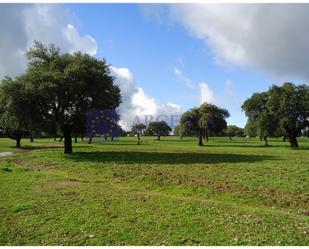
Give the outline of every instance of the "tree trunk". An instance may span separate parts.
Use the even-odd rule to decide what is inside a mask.
[[[289,137],[290,146],[294,148],[298,148],[299,147],[296,136],[293,134],[294,135],[290,136]]]
[[[203,146],[203,134],[202,130],[200,130],[199,135],[199,141],[198,145],[201,146]]]
[[[208,143],[209,139],[209,133],[207,128],[205,131],[206,140]]]
[[[112,135],[111,137],[111,141],[114,141],[114,137]]]
[[[160,141],[160,136],[157,136],[157,140]]]
[[[199,141],[198,145],[201,146],[203,146],[203,136],[201,135],[199,135]]]
[[[69,125],[65,125],[63,130],[64,134],[64,152],[65,154],[69,154],[73,152],[72,147],[72,139],[71,135],[72,131],[72,127]]]
[[[76,135],[74,139],[75,141],[73,142],[77,143],[78,141],[77,142],[77,137]]]
[[[89,144],[93,143],[92,142],[93,137],[89,137],[88,145]]]
[[[16,138],[16,147],[19,148],[21,147],[20,140],[21,142],[21,137],[19,136],[17,137]]]
[[[230,142],[232,140],[232,136],[229,136]]]
[[[56,141],[56,137],[54,137],[54,143]]]
[[[104,139],[107,140],[107,136],[104,136]]]
[[[30,135],[30,142],[34,142],[34,139],[32,135]]]
[[[290,129],[287,127],[285,127],[286,133],[290,143],[290,145],[292,148],[296,148],[300,147],[298,146],[297,137],[297,131],[294,127],[294,129]]]
[[[83,142],[84,141],[84,137],[82,135],[81,137],[81,141]]]
[[[59,140],[59,142],[62,142],[63,138],[63,136],[61,136]]]
[[[20,141],[21,143],[22,136],[20,132],[17,132],[12,134],[8,133],[7,134],[10,139],[12,139],[16,141],[16,147],[19,147],[17,148],[21,147]]]
[[[283,142],[285,142],[287,137],[285,136],[283,136]]]
[[[184,137],[180,136],[180,140],[182,140],[182,138]]]
[[[138,141],[140,141],[140,134],[138,132],[137,135]]]
[[[261,136],[259,136],[260,141],[263,141],[263,137]]]
[[[268,146],[267,136],[263,136],[263,139],[265,143],[265,146]]]

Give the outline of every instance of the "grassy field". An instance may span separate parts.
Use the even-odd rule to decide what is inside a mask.
[[[64,155],[62,144],[49,139],[41,139],[31,143],[26,140],[22,141],[23,149],[14,149],[14,140],[0,139],[0,152],[12,151],[15,155],[0,158],[0,245],[309,245],[309,140],[299,139],[300,149],[290,149],[287,143],[280,140],[270,139],[267,149],[256,139],[235,138],[232,142],[225,138],[213,138],[203,147],[197,146],[197,138],[184,138],[181,142],[178,138],[162,137],[162,141],[157,141],[152,137],[143,137],[140,146],[136,143],[135,138],[122,138],[118,141],[89,144],[80,142],[74,145],[74,155]]]

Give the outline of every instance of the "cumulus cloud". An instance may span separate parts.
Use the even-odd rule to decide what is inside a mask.
[[[309,80],[309,71],[307,67],[309,63],[309,33],[306,31],[309,24],[309,4],[290,4],[285,4],[176,4],[166,5],[166,11],[160,9],[157,13],[165,16],[166,23],[169,25],[171,20],[182,24],[190,35],[204,41],[207,47],[211,48],[216,62],[225,65],[234,65],[252,68],[268,74],[281,80],[290,77],[295,77]],[[141,9],[144,15],[154,16],[155,8],[151,11],[148,9],[152,7],[151,5]]]
[[[60,47],[63,52],[74,52],[78,50],[91,55],[95,55],[97,50],[97,44],[94,38],[88,35],[81,36],[73,24],[75,21],[73,15],[58,5],[54,4],[1,4],[0,13],[0,32],[1,36],[0,43],[0,79],[6,75],[15,76],[23,72],[27,63],[25,55],[25,51],[33,45],[34,40],[38,40],[46,44],[53,43]]]
[[[95,39],[89,35],[82,37],[75,28],[72,24],[68,24],[65,30],[66,37],[68,41],[71,45],[69,51],[70,52],[72,53],[76,51],[81,51],[89,54],[93,56],[96,54],[97,50],[97,45]]]
[[[200,89],[200,104],[207,103],[214,103],[215,97],[214,98],[214,93],[210,88],[205,82],[201,82],[199,85]]]
[[[6,75],[15,76],[23,72],[27,63],[25,55],[25,51],[33,45],[34,40],[38,40],[46,44],[53,43],[60,47],[62,52],[67,52],[72,53],[76,51],[80,51],[91,55],[95,55],[97,51],[97,44],[95,39],[89,35],[81,35],[76,28],[74,15],[61,6],[54,4],[29,4],[25,5],[15,4],[2,4],[0,10],[0,31],[1,35],[0,44],[0,79]],[[121,124],[123,128],[129,130],[136,119],[136,118],[145,123],[145,115],[149,115],[148,120],[157,118],[161,115],[180,115],[180,106],[172,103],[162,104],[158,103],[155,99],[145,93],[143,89],[138,87],[133,75],[128,68],[122,68],[110,67],[110,74],[115,77],[116,83],[120,86],[123,103],[118,107],[121,117]],[[166,120],[171,125],[170,120]]]
[[[145,92],[142,88],[138,86],[131,71],[127,68],[119,68],[111,66],[110,69],[110,73],[114,78],[116,83],[120,88],[123,101],[120,105],[118,109],[121,117],[120,125],[126,130],[130,130],[133,124],[141,122],[147,124],[151,121],[159,120],[163,120],[167,122],[170,126],[174,126],[178,123],[181,113],[181,109],[179,105],[171,103],[163,104],[158,102],[154,98],[147,94]]]

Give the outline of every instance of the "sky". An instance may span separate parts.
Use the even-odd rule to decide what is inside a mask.
[[[79,50],[101,59],[105,58],[110,65],[110,73],[120,87],[123,101],[118,109],[121,116],[121,125],[128,130],[137,119],[142,122],[151,117],[165,119],[170,125],[183,112],[204,102],[211,103],[227,109],[231,115],[227,123],[244,127],[247,119],[241,109],[241,104],[255,92],[265,91],[273,84],[281,84],[287,80],[299,84],[308,82],[309,72],[307,66],[309,62],[309,34],[307,30],[309,23],[309,4],[95,4],[0,4],[0,79],[6,75],[15,76],[23,72],[27,64],[24,52],[32,46],[35,39],[46,43],[55,43],[64,52],[72,53]]]

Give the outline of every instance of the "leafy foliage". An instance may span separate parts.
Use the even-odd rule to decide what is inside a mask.
[[[137,124],[136,124],[132,126],[132,131],[131,129],[132,134],[137,135],[139,141],[140,139],[140,135],[144,133],[146,129],[146,127],[143,123],[139,123]]]
[[[305,85],[301,85],[297,86],[291,83],[286,83],[281,86],[273,85],[267,92],[257,93],[253,94],[251,98],[247,99],[242,106],[243,109],[248,117],[248,126],[251,128],[255,127],[258,135],[265,138],[269,136],[274,136],[287,135],[290,141],[291,147],[298,147],[296,137],[301,134],[301,131],[309,125],[308,117],[309,119],[309,87]]]
[[[146,132],[148,135],[152,135],[157,136],[158,140],[160,140],[160,137],[163,136],[168,136],[170,131],[172,131],[171,127],[167,125],[168,124],[164,121],[153,121],[155,122],[150,122],[147,128]]]
[[[199,145],[203,145],[202,138],[203,136],[208,140],[209,133],[217,134],[221,132],[225,129],[227,124],[225,119],[229,117],[229,112],[224,109],[211,104],[204,103],[200,107],[191,109],[183,114],[180,121],[180,124],[184,132],[190,134],[196,134],[199,138]]]
[[[28,51],[29,64],[26,72],[15,80],[7,78],[4,85],[8,87],[8,95],[4,89],[3,100],[6,111],[14,120],[15,126],[25,127],[30,130],[39,126],[41,130],[50,133],[59,130],[64,134],[65,140],[65,153],[72,153],[71,134],[74,129],[78,132],[83,131],[86,111],[92,108],[105,109],[112,109],[117,107],[121,101],[120,90],[118,86],[114,84],[113,79],[109,74],[109,66],[105,60],[99,60],[86,54],[78,52],[74,54],[60,54],[60,50],[53,45],[46,46],[39,42],[35,42],[35,46]],[[21,118],[19,113],[23,113]]]
[[[229,136],[230,138],[235,136],[242,137],[244,134],[244,129],[239,127],[235,125],[228,125],[226,129],[224,131],[225,135]]]

